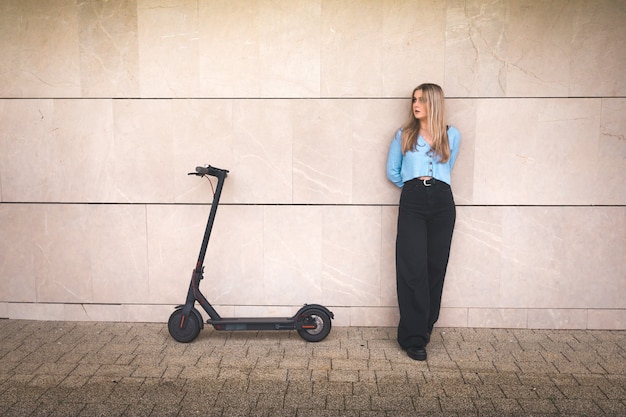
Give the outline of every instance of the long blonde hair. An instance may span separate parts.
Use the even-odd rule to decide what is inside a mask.
[[[428,128],[432,135],[433,139],[433,144],[431,148],[438,157],[440,162],[446,163],[450,157],[450,147],[447,133],[445,109],[445,99],[443,91],[439,85],[428,83],[424,83],[415,88],[411,96],[411,102],[409,119],[403,127],[402,136],[402,150],[403,154],[415,149],[417,142],[420,129],[420,120],[414,117],[412,101],[416,91],[421,90],[423,96],[426,100],[426,104],[428,108]]]

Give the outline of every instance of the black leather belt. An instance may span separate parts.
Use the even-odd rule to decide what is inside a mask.
[[[427,187],[440,183],[441,184],[445,184],[445,183],[441,181],[431,177],[427,178],[423,178],[419,177],[418,178],[414,178],[406,182],[408,183],[405,184],[418,184]]]
[[[421,184],[426,187],[429,187],[440,181],[439,181],[434,178],[430,177],[426,178],[422,177],[418,177],[413,179],[408,182],[412,183]]]

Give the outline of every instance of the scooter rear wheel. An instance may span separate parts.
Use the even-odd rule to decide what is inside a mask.
[[[309,342],[318,342],[327,337],[331,330],[331,318],[327,313],[320,309],[311,309],[304,312],[301,317],[305,325],[307,322],[316,324],[316,329],[309,329],[303,328],[297,329],[298,334],[305,340]]]
[[[171,315],[168,322],[168,329],[171,336],[177,341],[183,343],[188,343],[194,340],[198,336],[201,329],[197,317],[192,313],[188,314],[183,321],[183,312],[181,308],[174,311]]]

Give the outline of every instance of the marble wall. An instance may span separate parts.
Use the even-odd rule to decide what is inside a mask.
[[[388,144],[407,114],[412,87],[427,80],[441,84],[447,93],[448,120],[462,132],[462,149],[452,177],[458,216],[439,326],[626,329],[626,320],[626,64],[626,0],[554,0],[549,2],[454,0],[109,0],[9,0],[0,2],[0,250],[0,317],[64,320],[166,321],[174,305],[183,302],[198,252],[212,196],[211,183],[185,174],[205,162],[230,170],[209,247],[203,291],[222,315],[292,315],[303,303],[320,303],[332,308],[339,326],[392,326],[396,324],[394,245],[399,190],[385,179],[384,168]]]

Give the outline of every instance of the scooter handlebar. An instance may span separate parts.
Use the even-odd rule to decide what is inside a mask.
[[[191,173],[188,174],[190,175],[194,175],[201,176],[208,175],[218,177],[222,175],[226,176],[229,171],[224,169],[217,168],[210,165],[206,165],[204,166],[200,166],[196,167],[195,172]]]

